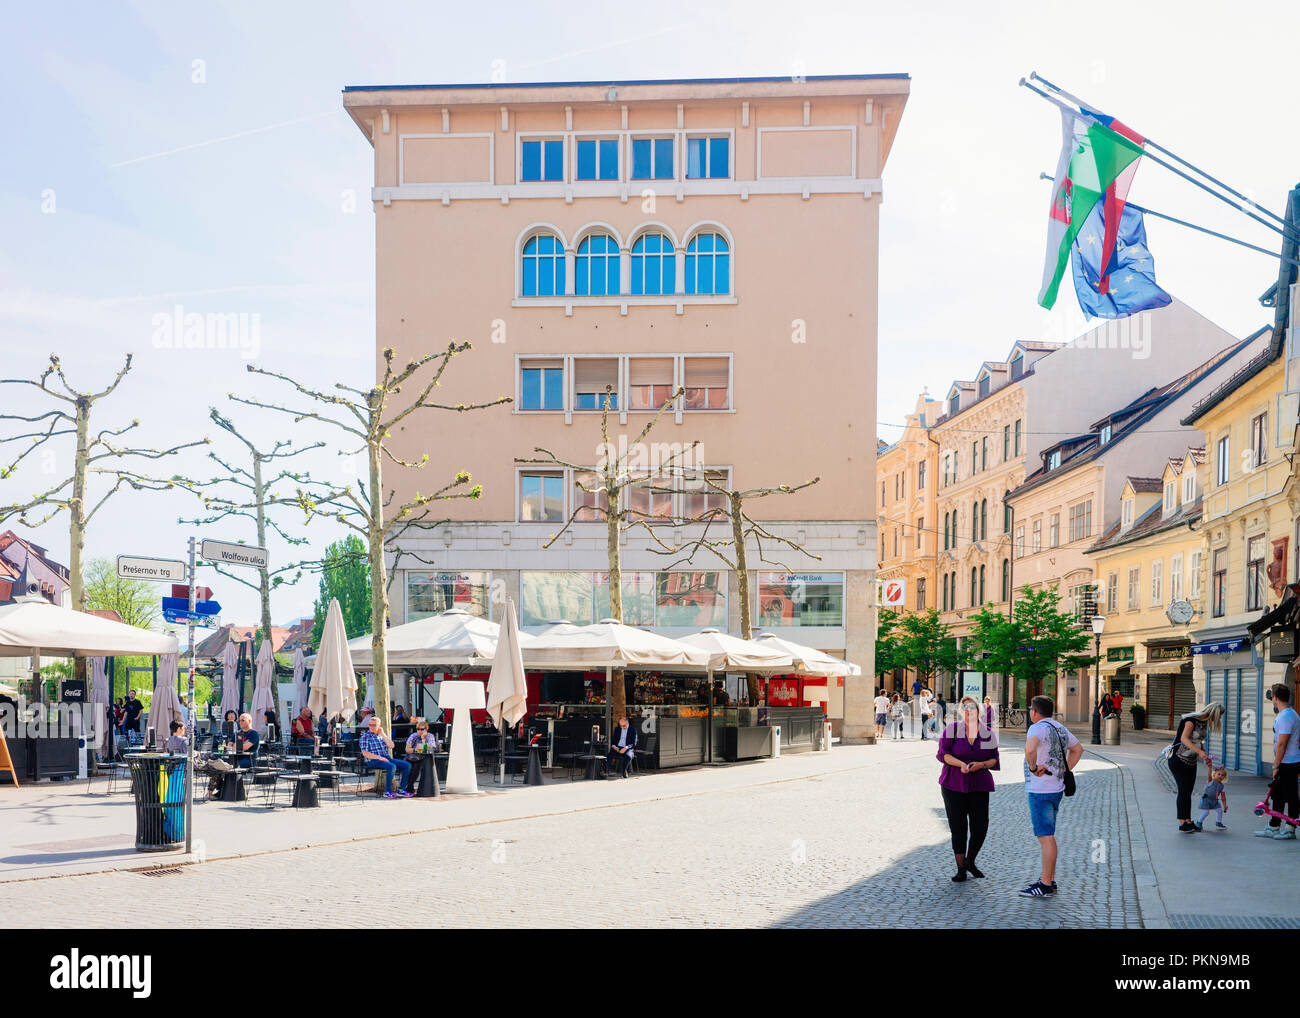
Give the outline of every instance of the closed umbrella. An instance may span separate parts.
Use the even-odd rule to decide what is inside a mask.
[[[253,726],[260,734],[265,735],[267,727],[265,712],[274,708],[274,701],[271,688],[275,665],[270,638],[264,638],[257,656],[255,684],[251,707],[253,718]]]
[[[184,709],[176,689],[178,666],[178,653],[167,653],[159,658],[158,679],[151,703],[149,719],[149,726],[155,730],[156,743],[163,743],[170,734],[170,724],[173,720],[184,722],[185,718]]]
[[[504,740],[506,728],[519,722],[527,712],[527,689],[520,644],[516,610],[512,599],[508,598],[488,680],[486,696],[488,713],[500,731],[501,749],[499,763],[501,784],[504,784]]]
[[[337,722],[345,715],[349,717],[356,711],[356,679],[338,600],[332,599],[328,608],[320,645],[315,658],[308,705],[315,715],[325,714],[332,722]]]
[[[110,701],[107,672],[107,661],[105,657],[99,656],[90,659],[92,686],[90,701],[94,715],[98,738],[95,748],[101,751],[107,751],[110,726],[107,721],[107,711]]]
[[[303,650],[300,645],[295,652],[292,666],[295,691],[295,702],[299,708],[307,704],[309,693],[306,680],[306,662]]]
[[[240,707],[240,683],[238,677],[239,655],[239,645],[228,635],[228,641],[223,652],[222,665],[222,695],[220,707],[221,715],[223,722],[227,712],[232,710],[238,712]]]

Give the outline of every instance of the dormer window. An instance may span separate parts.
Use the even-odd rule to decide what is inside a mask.
[[[1177,485],[1175,481],[1171,480],[1164,485],[1164,495],[1163,512],[1166,514],[1173,512],[1177,505]]]
[[[960,396],[958,393],[954,393],[950,398],[949,403],[949,414],[956,414],[960,408]]]
[[[1054,470],[1060,467],[1061,463],[1061,454],[1060,450],[1054,450],[1049,454],[1048,461],[1048,470]]]
[[[1195,493],[1195,477],[1194,473],[1189,467],[1185,467],[1185,475],[1183,481],[1183,503],[1188,506],[1194,501]]]
[[[1017,353],[1010,363],[1010,377],[1013,381],[1019,379],[1023,373],[1023,354]]]
[[[978,381],[978,393],[980,398],[988,397],[990,390],[990,376],[985,373]]]
[[[1099,445],[1106,445],[1111,439],[1112,431],[1110,423],[1107,423],[1101,427],[1099,435]]]
[[[1122,503],[1122,525],[1125,527],[1131,526],[1133,520],[1134,502],[1134,498],[1125,498]]]

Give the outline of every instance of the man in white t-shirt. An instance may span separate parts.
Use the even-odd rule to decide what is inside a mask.
[[[922,692],[920,706],[921,720],[921,736],[922,740],[926,740],[926,731],[930,724],[935,711],[933,696],[928,688]]]
[[[884,688],[880,688],[874,700],[875,734],[876,739],[882,739],[886,725],[891,700],[885,695]]]
[[[1274,810],[1294,819],[1300,818],[1300,801],[1297,790],[1297,780],[1300,776],[1300,717],[1291,705],[1291,690],[1285,684],[1276,684],[1272,690],[1272,702],[1276,716],[1273,723],[1274,753],[1270,799]],[[1275,817],[1269,822],[1278,840],[1290,840],[1296,838],[1296,826]]]
[[[1065,788],[1064,773],[1075,766],[1083,753],[1083,746],[1065,726],[1054,720],[1054,702],[1049,696],[1033,697],[1030,708],[1031,725],[1028,730],[1025,747],[1025,778],[1033,833],[1039,840],[1042,870],[1039,880],[1020,891],[1021,895],[1031,897],[1048,897],[1056,894],[1055,870],[1058,852],[1055,835],[1056,819]]]

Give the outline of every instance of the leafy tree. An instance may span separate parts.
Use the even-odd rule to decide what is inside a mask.
[[[937,670],[955,672],[966,665],[967,655],[959,650],[950,626],[941,621],[939,611],[935,609],[905,613],[898,624],[900,664],[913,669],[923,685],[929,686]]]
[[[314,623],[311,636],[312,648],[319,648],[326,613],[333,598],[339,599],[346,635],[350,639],[363,634],[371,629],[372,602],[370,569],[366,546],[357,535],[349,535],[344,539],[329,545],[323,558],[318,597],[314,605]]]
[[[901,667],[905,667],[906,663],[902,655],[902,646],[898,628],[903,616],[901,612],[886,608],[882,608],[879,613],[877,627],[877,636],[875,644],[875,670],[877,676],[883,678],[885,674]]]
[[[147,581],[122,578],[117,575],[115,562],[106,558],[91,559],[86,572],[86,607],[92,609],[116,611],[126,624],[145,629],[153,628],[161,609],[158,585]]]
[[[1025,703],[1031,692],[1054,687],[1058,672],[1090,665],[1094,659],[1087,651],[1092,643],[1090,634],[1080,627],[1074,613],[1059,610],[1061,600],[1057,586],[1024,593],[1015,602],[1012,619],[986,605],[974,615],[973,643],[986,657],[984,664],[985,670],[1011,676],[1014,680],[1014,700]]]

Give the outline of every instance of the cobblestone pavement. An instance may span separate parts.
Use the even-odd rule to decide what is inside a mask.
[[[0,904],[0,921],[9,927],[154,926],[370,926],[368,897],[380,889],[416,926],[602,926],[614,910],[628,909],[639,927],[1141,927],[1131,870],[1120,772],[1110,764],[1086,758],[1079,767],[1079,794],[1063,804],[1060,822],[1059,896],[1053,900],[1025,900],[1015,892],[1038,876],[1037,844],[1030,834],[1019,751],[1005,747],[988,843],[979,858],[988,878],[951,884],[952,861],[932,745],[920,741],[881,746],[879,763],[823,777],[420,834],[220,861],[161,876],[116,872],[8,884]]]

